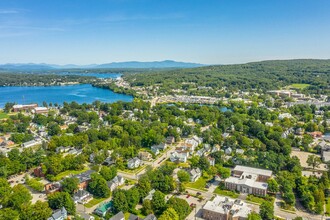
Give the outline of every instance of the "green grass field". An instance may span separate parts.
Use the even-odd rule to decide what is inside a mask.
[[[83,206],[87,207],[85,208],[90,208],[102,202],[108,198],[94,198]]]
[[[217,187],[214,191],[214,193],[224,196],[229,196],[227,197],[235,198],[235,199],[239,197],[239,194],[233,191],[225,190],[219,188],[221,187]]]
[[[206,182],[209,180],[202,177],[201,177],[195,182],[193,182],[185,183],[185,186],[191,188],[203,190],[205,190]]]
[[[296,89],[304,89],[310,86],[310,84],[291,84],[290,87]]]
[[[67,176],[72,175],[76,175],[84,172],[88,170],[88,168],[86,168],[84,169],[79,171],[73,170],[68,170],[60,173],[54,177],[54,181],[58,181],[62,179]]]
[[[0,113],[0,119],[4,119],[9,117],[7,113],[1,112]]]

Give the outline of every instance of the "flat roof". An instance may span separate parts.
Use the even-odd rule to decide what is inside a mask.
[[[272,171],[270,170],[256,168],[244,166],[237,165],[237,167],[236,165],[233,171],[238,171],[245,172],[253,174],[268,176],[271,176],[272,175]]]

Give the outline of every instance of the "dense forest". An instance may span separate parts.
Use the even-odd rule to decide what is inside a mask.
[[[47,85],[58,85],[64,83],[73,83],[71,82],[78,83],[91,83],[95,81],[97,79],[94,77],[83,76],[73,75],[67,75],[45,74],[29,74],[9,73],[0,73],[0,86],[26,86]]]
[[[143,87],[156,85],[160,87],[159,91],[166,93],[173,89],[179,89],[186,90],[203,86],[212,88],[214,91],[208,91],[208,95],[216,95],[216,90],[226,87],[229,91],[260,89],[263,91],[271,89],[277,89],[295,83],[311,84],[305,92],[317,94],[330,94],[329,86],[330,78],[330,60],[277,60],[275,61],[266,61],[243,64],[209,66],[190,69],[183,69],[152,72],[140,74],[125,74],[124,78],[131,83],[131,86],[139,86]],[[196,94],[202,93],[197,91]]]

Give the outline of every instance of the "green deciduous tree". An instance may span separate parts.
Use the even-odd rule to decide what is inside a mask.
[[[163,213],[158,219],[159,220],[179,220],[179,216],[173,208],[170,208],[166,209]]]
[[[259,213],[262,219],[265,220],[272,220],[274,217],[274,207],[272,203],[268,202],[263,202],[260,206],[260,211]]]
[[[55,209],[59,209],[63,207],[65,207],[68,213],[74,215],[76,211],[74,202],[71,197],[69,193],[65,192],[57,192],[48,196],[48,201],[49,207],[55,210]]]
[[[62,190],[63,192],[67,192],[71,195],[73,195],[73,194],[77,189],[78,191],[78,187],[79,181],[77,178],[66,178],[61,182]]]
[[[94,172],[91,176],[91,182],[89,182],[88,187],[88,191],[97,197],[99,197],[106,198],[110,196],[110,189],[108,188],[106,180],[99,174],[95,173]]]
[[[189,214],[191,212],[191,208],[186,200],[174,197],[173,197],[168,200],[167,205],[168,208],[173,208],[179,216],[179,218],[180,220],[184,220]]]
[[[177,174],[178,178],[180,181],[181,182],[189,182],[190,178],[190,177],[189,173],[183,170],[179,170]]]
[[[165,201],[165,195],[161,192],[157,190],[154,194],[151,201],[152,206],[153,210],[156,214],[158,214],[162,213],[164,209],[166,204]]]

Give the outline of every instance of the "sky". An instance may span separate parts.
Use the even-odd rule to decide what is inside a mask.
[[[313,58],[330,59],[330,0],[324,0],[55,0],[0,0],[0,63],[40,63],[63,64],[95,64],[128,61],[150,61],[171,60],[209,64],[224,64],[276,59]]]

